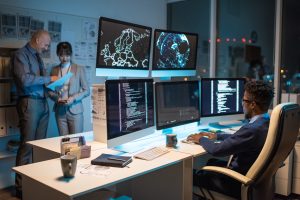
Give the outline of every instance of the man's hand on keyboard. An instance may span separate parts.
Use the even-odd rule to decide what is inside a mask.
[[[203,137],[205,137],[209,139],[215,139],[217,138],[216,134],[208,132],[199,132],[201,133],[192,134],[187,137],[187,140],[199,144],[200,139]]]

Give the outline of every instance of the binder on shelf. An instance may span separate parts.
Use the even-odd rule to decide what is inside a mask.
[[[5,112],[5,108],[0,108],[0,136],[4,136],[8,133],[6,131],[6,127]]]
[[[16,107],[6,107],[5,112],[6,123],[6,127],[7,135],[18,134],[19,132],[18,124],[19,120],[17,112]]]
[[[10,102],[10,83],[0,83],[0,105],[3,104],[1,105],[5,104],[9,104]]]
[[[11,72],[10,57],[4,56],[0,56],[0,77],[10,77],[11,75],[10,70]]]
[[[5,62],[4,57],[1,57],[0,55],[0,77],[4,77],[5,73]]]
[[[124,167],[130,163],[132,162],[132,157],[128,156],[121,156],[109,154],[104,154],[104,153],[102,154],[96,158],[92,160],[91,159],[91,164],[94,165],[110,166],[113,167]]]

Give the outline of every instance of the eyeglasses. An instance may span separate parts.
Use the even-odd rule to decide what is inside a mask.
[[[252,100],[242,99],[242,102],[249,103],[254,102]]]

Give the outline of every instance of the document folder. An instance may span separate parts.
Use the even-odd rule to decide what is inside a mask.
[[[124,167],[131,162],[132,162],[132,157],[126,156],[120,156],[109,154],[101,154],[100,156],[92,160],[91,159],[91,164],[96,165],[108,166],[117,167]]]

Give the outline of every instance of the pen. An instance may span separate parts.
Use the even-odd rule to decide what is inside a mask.
[[[126,162],[126,160],[119,158],[109,157],[106,159],[119,161]]]

